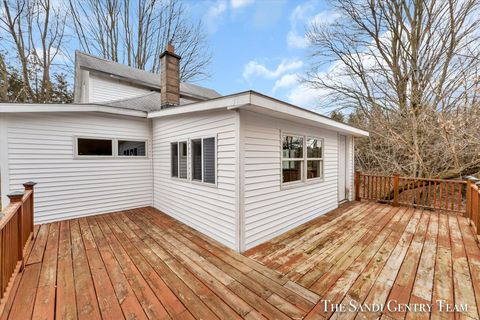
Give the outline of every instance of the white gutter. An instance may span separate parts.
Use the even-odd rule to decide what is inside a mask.
[[[339,122],[310,110],[299,107],[255,92],[252,92],[251,97],[251,104],[255,106],[275,112],[279,112],[288,115],[316,122],[343,132],[351,134],[360,137],[369,137],[369,132],[365,131],[343,123]]]
[[[194,112],[198,112],[209,111],[219,109],[226,109],[250,104],[250,97],[249,92],[242,92],[242,93],[216,98],[210,100],[188,104],[182,106],[174,107],[162,110],[150,112],[148,114],[148,118],[156,118],[175,115]]]
[[[46,112],[96,112],[114,114],[125,115],[146,118],[147,116],[147,112],[138,110],[134,110],[122,108],[107,106],[92,104],[16,104],[2,103],[0,106],[0,113],[23,113]]]

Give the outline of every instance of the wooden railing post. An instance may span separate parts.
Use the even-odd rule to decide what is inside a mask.
[[[472,200],[471,204],[472,208],[472,216],[471,220],[473,220],[473,224],[475,225],[477,235],[480,235],[480,182],[478,182],[474,185],[478,188],[475,188],[472,196]]]
[[[355,200],[357,201],[361,201],[360,191],[361,177],[361,173],[360,171],[356,171],[355,174]]]
[[[396,173],[394,175],[394,192],[393,205],[394,207],[398,207],[399,205],[399,175],[400,174]]]
[[[472,210],[471,204],[472,192],[471,187],[472,183],[470,179],[467,179],[466,190],[466,207],[465,214],[464,216],[471,219],[472,215],[471,208]]]
[[[31,189],[30,202],[30,206],[29,211],[30,209],[29,224],[30,228],[29,233],[30,231],[29,238],[33,239],[34,218],[34,188],[36,184],[35,182],[30,181],[23,184],[25,191],[30,191]]]
[[[22,271],[24,267],[23,250],[23,203],[20,207],[19,212],[17,216],[17,242],[18,258],[21,263],[20,266],[20,271]],[[13,192],[9,194],[8,195],[9,199],[12,204],[23,201],[24,192],[22,191],[16,191],[18,192]]]

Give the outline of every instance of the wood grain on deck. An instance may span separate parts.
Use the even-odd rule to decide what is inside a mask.
[[[35,240],[29,245],[25,269],[13,284],[2,319],[242,319],[456,319],[479,319],[480,291],[480,248],[468,220],[459,216],[408,208],[398,208],[370,202],[352,202],[280,236],[241,255],[153,208],[144,208],[35,226]],[[444,313],[434,307],[431,312],[388,311],[358,312],[339,312],[325,307],[324,300],[330,300],[329,304],[381,304],[393,300],[403,304],[429,304],[441,299],[449,304],[468,304],[466,312]]]

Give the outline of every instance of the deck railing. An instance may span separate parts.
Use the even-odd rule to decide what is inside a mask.
[[[471,219],[472,225],[476,228],[477,235],[480,234],[480,198],[479,181],[468,180],[466,190],[467,190],[466,197],[466,209],[465,216]]]
[[[0,297],[2,301],[0,308],[3,308],[3,304],[4,298],[8,293],[11,288],[14,278],[24,268],[24,250],[26,245],[33,237],[34,199],[34,189],[35,183],[29,182],[24,184],[24,191],[14,192],[8,195],[10,203],[2,212],[0,220]]]
[[[478,235],[480,235],[480,180],[473,177],[463,180],[428,179],[424,178],[402,177],[398,174],[392,176],[361,173],[357,171],[355,174],[355,198],[358,202],[362,199],[371,200],[390,204],[394,206],[407,206],[438,210],[463,214],[466,217],[470,219],[471,223]]]
[[[462,180],[454,180],[432,179],[408,177],[402,177],[399,175],[388,176],[384,175],[368,174],[356,172],[355,186],[357,200],[364,199],[372,200],[391,204],[395,206],[401,205],[448,211],[453,212],[464,213],[466,209],[466,205],[464,197],[466,190],[466,186],[467,182]]]

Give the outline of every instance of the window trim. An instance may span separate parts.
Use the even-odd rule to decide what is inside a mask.
[[[74,150],[72,151],[74,152],[73,157],[75,159],[114,159],[117,151],[116,152],[116,147],[115,138],[106,137],[84,136],[74,136],[73,139]],[[101,155],[79,155],[78,152],[78,140],[80,139],[101,140],[108,140],[112,142],[112,154],[103,156]]]
[[[190,156],[191,163],[189,168],[191,172],[189,181],[193,184],[212,187],[217,188],[218,186],[218,133],[213,135],[207,135],[195,137],[189,139],[189,149],[191,153]],[[214,143],[215,153],[214,151],[215,157],[215,183],[204,182],[204,152],[203,139],[214,138],[215,142]],[[193,161],[191,158],[193,152],[192,143],[193,140],[201,140],[202,151],[201,158],[202,166],[201,164],[202,181],[193,179],[193,171],[191,166],[193,166]]]
[[[303,134],[287,131],[280,130],[280,190],[303,186],[310,184],[319,183],[324,182],[324,142],[326,140],[315,135],[307,134],[303,133]],[[284,158],[283,153],[283,136],[297,136],[303,138],[303,158]],[[301,179],[299,180],[288,182],[283,182],[283,161],[303,161]],[[312,138],[321,141],[322,151],[321,158],[307,158],[307,139]],[[315,160],[322,161],[321,169],[321,173],[320,177],[313,178],[307,179],[307,160]]]
[[[148,146],[148,140],[140,139],[117,138],[115,138],[115,139],[115,156],[119,158],[140,158],[140,159],[144,158],[148,158],[149,147]],[[144,156],[126,155],[119,155],[118,152],[118,147],[119,141],[123,141],[140,142],[144,142],[145,144],[145,154]]]

